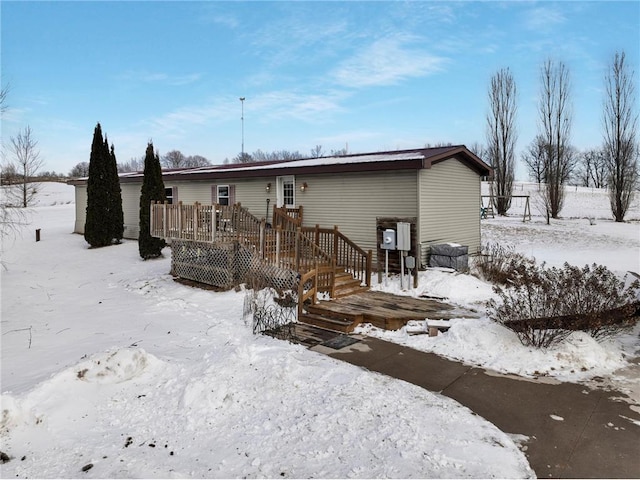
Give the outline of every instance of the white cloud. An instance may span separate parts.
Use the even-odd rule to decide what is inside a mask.
[[[229,28],[234,29],[239,26],[239,22],[235,15],[227,14],[217,14],[210,17],[210,21],[216,24],[222,25]]]
[[[162,83],[173,86],[181,86],[193,83],[202,78],[202,74],[198,73],[194,73],[181,75],[172,75],[162,72],[154,72],[130,70],[118,76],[119,80],[147,83]]]
[[[361,87],[381,85],[392,85],[412,77],[423,77],[441,71],[447,59],[433,55],[422,49],[408,47],[409,38],[393,37],[378,40],[351,58],[343,62],[333,73],[333,77],[338,84],[351,87]]]
[[[559,11],[551,7],[543,6],[526,11],[525,16],[526,14],[525,27],[531,30],[547,30],[566,21],[565,15]]]

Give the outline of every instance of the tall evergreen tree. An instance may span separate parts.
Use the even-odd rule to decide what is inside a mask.
[[[104,141],[100,123],[96,124],[94,131],[89,163],[89,176],[87,184],[87,202],[84,239],[94,248],[106,246],[112,243],[113,236],[109,220],[109,203],[110,191],[108,187],[108,170],[107,157],[104,153]]]
[[[109,151],[108,143],[105,135],[105,153],[109,156],[107,161],[109,181],[109,222],[113,239],[118,243],[122,240],[124,231],[124,223],[122,202],[121,189],[118,174],[117,163],[113,143]]]
[[[140,222],[140,228],[138,240],[140,256],[144,259],[155,258],[160,256],[165,245],[165,241],[162,239],[155,238],[150,235],[150,206],[152,202],[157,201],[164,202],[166,199],[159,156],[154,151],[153,142],[149,142],[146,151],[144,166],[144,174],[140,200],[140,210],[139,214]]]

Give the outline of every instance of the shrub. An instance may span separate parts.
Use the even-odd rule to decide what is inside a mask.
[[[477,257],[475,262],[475,266],[482,278],[489,282],[504,285],[514,282],[514,275],[518,265],[529,264],[533,265],[535,262],[521,254],[515,252],[513,245],[506,246],[496,243],[491,243],[483,245],[482,254]]]
[[[525,346],[548,347],[561,341],[573,331],[580,330],[590,333],[594,338],[599,339],[613,335],[635,323],[634,317],[637,313],[636,291],[640,288],[638,280],[625,287],[626,276],[621,280],[604,266],[594,264],[581,268],[565,263],[562,268],[546,268],[529,261],[514,264],[508,287],[495,286],[494,290],[500,298],[500,302],[489,301],[489,317],[514,331]]]

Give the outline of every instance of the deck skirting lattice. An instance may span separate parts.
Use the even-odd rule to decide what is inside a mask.
[[[172,275],[205,284],[227,289],[232,288],[243,283],[260,283],[270,285],[279,290],[297,290],[298,278],[297,272],[266,263],[247,246],[237,241],[215,243],[173,239],[171,246],[172,255],[171,270]]]

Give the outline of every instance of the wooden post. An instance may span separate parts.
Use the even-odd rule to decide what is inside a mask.
[[[300,236],[302,235],[301,228],[302,227],[297,227],[295,234],[294,252],[295,260],[295,270],[298,271],[300,270]]]
[[[529,219],[527,220],[531,220],[530,205],[529,201],[529,197],[528,195],[526,196],[525,207],[523,217],[523,223],[526,222],[527,218]]]
[[[281,228],[279,225],[276,230],[276,249],[275,256],[276,266],[280,266],[279,262],[280,252],[281,232]]]
[[[200,222],[199,223],[200,211],[200,206],[199,202],[195,202],[193,211],[194,211],[193,227],[193,234],[194,240],[199,240]]]
[[[333,239],[333,258],[336,266],[340,265],[339,264],[338,259],[338,226],[334,224]]]
[[[168,234],[167,225],[167,215],[166,208],[167,204],[166,201],[163,205],[162,213],[163,219],[163,235],[164,239],[167,239],[167,232]]]
[[[264,243],[265,241],[265,236],[266,220],[262,218],[259,229],[259,253],[261,258],[264,259],[265,255]]]
[[[212,240],[213,242],[217,241],[219,225],[218,224],[218,205],[213,203],[212,208]]]
[[[366,262],[367,263],[366,268],[366,286],[369,287],[371,286],[372,261],[372,250],[368,250],[368,254]]]
[[[183,238],[182,233],[182,213],[184,210],[182,207],[182,201],[181,201],[179,202],[178,203],[178,238]]]

